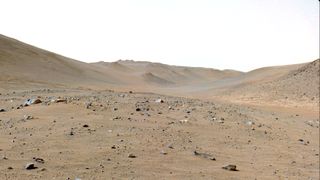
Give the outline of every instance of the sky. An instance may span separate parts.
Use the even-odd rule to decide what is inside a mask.
[[[283,65],[310,62],[319,58],[319,0],[313,0],[92,0],[88,1],[78,0],[0,0],[0,33],[26,43],[70,58],[85,62],[96,62],[100,61],[113,62],[120,59],[127,60],[159,62],[165,64],[198,67],[205,67],[219,69],[231,69],[243,71],[248,71],[267,66]]]

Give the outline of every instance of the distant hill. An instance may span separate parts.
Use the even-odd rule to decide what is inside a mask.
[[[32,46],[11,38],[1,35],[0,36],[0,73],[1,81],[12,81],[33,82],[49,84],[48,83],[54,84],[69,85],[93,84],[98,83],[117,83],[122,82],[118,79],[115,79],[98,68],[89,64],[74,60],[48,51]]]
[[[178,86],[186,84],[195,84],[203,82],[216,80],[233,76],[242,72],[231,73],[207,68],[179,67],[175,67],[158,63],[127,61],[120,61],[109,63],[105,62],[89,63],[85,63],[56,54],[27,44],[0,34],[0,81],[7,82],[28,82],[50,84],[55,84],[73,86],[91,85],[95,87],[99,86],[104,87],[127,86],[152,87],[156,86],[158,87],[171,85]]]
[[[319,106],[319,59],[309,63],[282,66],[266,67],[261,68],[245,73],[233,70],[221,70],[210,68],[175,66],[144,61],[120,60],[113,62],[107,62],[85,63],[56,54],[27,44],[0,34],[0,84],[4,87],[9,83],[21,83],[28,87],[33,83],[55,86],[56,85],[97,89],[131,90],[157,92],[163,94],[184,96],[208,99],[221,99],[233,101],[239,101],[251,103],[293,106],[299,107],[307,105],[313,108]]]

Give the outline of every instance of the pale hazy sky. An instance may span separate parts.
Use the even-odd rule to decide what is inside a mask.
[[[85,1],[73,0],[0,0],[0,33],[38,47],[78,60],[86,62],[93,62],[102,61],[111,62],[121,59],[127,59],[141,61],[161,62],[166,64],[214,68],[219,69],[231,69],[247,71],[266,66],[292,64],[312,61],[319,58],[319,0],[313,0],[89,0]]]

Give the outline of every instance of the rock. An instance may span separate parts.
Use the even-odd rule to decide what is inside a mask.
[[[47,169],[45,168],[40,168],[39,171],[45,171]]]
[[[157,103],[164,103],[164,102],[161,98],[155,101]]]
[[[136,108],[136,111],[141,111],[141,109],[140,108]]]
[[[0,112],[7,112],[3,109],[0,109]]]
[[[25,169],[30,170],[31,169],[35,169],[34,164],[32,163],[27,163],[25,167]]]
[[[185,120],[181,120],[178,122],[183,123],[189,123],[189,120],[183,119]]]
[[[306,145],[308,144],[304,141],[302,141],[301,143],[302,145]]]
[[[71,130],[70,132],[69,130],[68,135],[74,135],[74,134]]]
[[[24,115],[24,119],[27,120],[34,119],[34,117],[30,115]]]
[[[218,120],[218,123],[224,123],[224,121],[222,120]]]
[[[57,103],[62,102],[67,103],[67,100],[63,99],[56,99],[52,98],[51,101],[52,102]]]
[[[160,154],[166,155],[167,153],[164,151],[160,151]]]
[[[230,165],[222,167],[222,169],[225,169],[231,171],[236,171],[236,165]]]
[[[84,123],[83,127],[89,127],[89,125],[85,124]]]
[[[42,163],[44,163],[44,160],[41,158],[34,158],[36,157],[32,158],[37,162]]]
[[[194,150],[190,151],[192,152],[197,156],[199,156],[207,158],[211,160],[215,161],[216,159],[210,155],[209,154],[199,153]]]
[[[171,144],[167,146],[169,147],[167,148],[171,148],[172,150],[173,146]]]
[[[23,105],[24,106],[30,106],[32,104],[37,104],[43,102],[39,99],[32,98],[27,100],[26,100]]]
[[[7,169],[14,169],[10,166],[8,166]]]
[[[134,154],[130,153],[126,156],[129,158],[136,158],[136,156]]]
[[[247,120],[245,124],[250,125],[254,125],[255,123],[249,120],[248,121]]]
[[[6,156],[2,156],[2,159],[7,160],[8,158]]]

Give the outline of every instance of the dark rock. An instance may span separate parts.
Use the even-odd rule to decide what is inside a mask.
[[[36,157],[32,158],[37,162],[42,163],[44,163],[44,160],[41,158],[34,158]]]
[[[8,166],[7,169],[14,169],[10,166]]]
[[[90,126],[86,124],[84,125],[82,126],[84,127],[88,127]]]
[[[33,163],[27,163],[25,167],[25,169],[30,170],[31,169],[35,169],[35,167]]]
[[[126,156],[129,158],[136,158],[136,156],[134,154],[130,153]]]
[[[68,135],[74,135],[74,134],[71,130],[70,132],[69,130]]]

